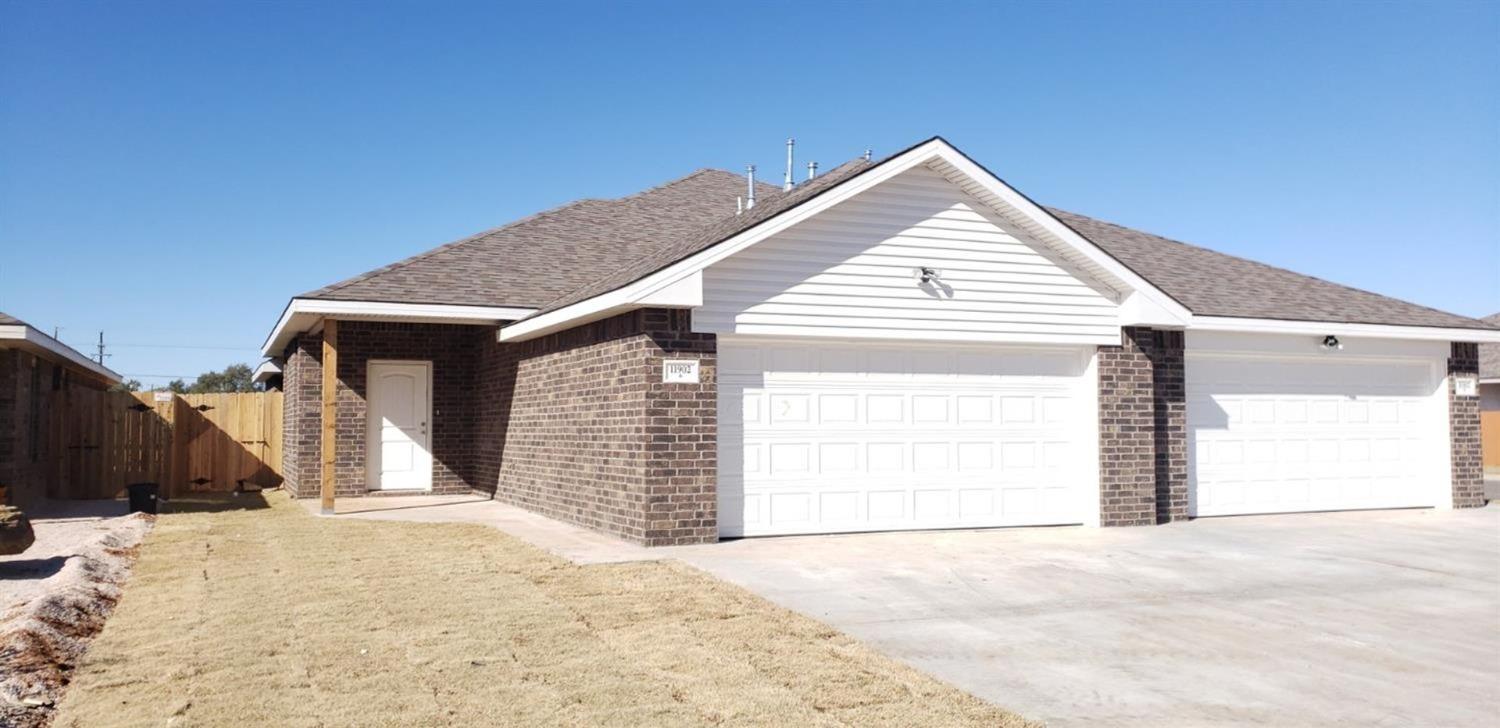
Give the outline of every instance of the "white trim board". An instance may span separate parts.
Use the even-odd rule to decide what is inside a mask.
[[[649,305],[682,306],[681,300],[702,300],[701,271],[711,265],[856,196],[918,165],[942,164],[959,172],[1006,206],[996,212],[1023,215],[1126,288],[1121,295],[1137,293],[1148,297],[1153,305],[1128,310],[1149,310],[1154,314],[1149,322],[1126,321],[1122,324],[1186,325],[1191,315],[1185,307],[1059,221],[938,137],[882,162],[750,228],[617,289],[501,328],[496,337],[501,341],[523,341],[593,321],[630,309]],[[669,301],[658,302],[655,296],[675,287]],[[690,287],[694,282],[699,287],[696,293],[681,290],[681,284]]]
[[[267,360],[262,362],[252,371],[252,382],[257,383],[264,383],[272,377],[277,375],[282,374],[283,370],[276,360]]]
[[[537,309],[514,307],[495,307],[443,304],[420,304],[385,302],[292,298],[260,349],[265,356],[279,356],[295,334],[310,330],[325,318],[403,321],[417,323],[492,324],[520,319],[535,313]]]
[[[26,324],[0,325],[0,342],[11,341],[19,342],[23,348],[49,353],[67,363],[81,369],[112,384],[120,382],[122,378],[118,373],[94,361],[78,351]]]
[[[1192,330],[1246,333],[1270,333],[1318,336],[1334,335],[1416,340],[1429,340],[1486,343],[1500,343],[1500,330],[1390,325],[1223,317],[1194,316],[1189,327]]]

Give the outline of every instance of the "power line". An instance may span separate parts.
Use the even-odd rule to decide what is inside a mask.
[[[180,349],[205,350],[226,350],[241,351],[260,350],[255,346],[224,346],[190,345],[152,344],[130,343],[117,343],[110,345],[114,347],[137,348]]]

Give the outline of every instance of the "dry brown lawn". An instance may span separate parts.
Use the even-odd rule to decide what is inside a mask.
[[[876,653],[845,635],[677,562],[576,566],[485,526],[317,519],[280,494],[270,494],[261,507],[163,515],[147,541],[117,610],[78,668],[59,709],[56,726],[643,725],[915,726],[920,725],[1026,726],[1028,722]]]

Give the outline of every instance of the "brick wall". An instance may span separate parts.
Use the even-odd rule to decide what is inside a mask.
[[[22,447],[18,430],[20,424],[19,411],[26,401],[21,398],[19,352],[0,348],[0,486],[17,487]]]
[[[638,310],[521,343],[504,345],[482,338],[475,397],[485,405],[477,426],[474,481],[503,501],[649,545],[711,541],[716,539],[716,344],[714,336],[690,333],[688,311]],[[662,384],[662,360],[679,356],[700,360],[700,384]]]
[[[477,406],[473,389],[477,342],[486,335],[493,341],[494,327],[359,321],[340,321],[336,432],[338,457],[335,466],[335,497],[361,496],[368,493],[366,458],[367,372],[371,359],[430,361],[432,365],[431,397],[433,417],[429,425],[433,463],[433,494],[471,493],[472,448]],[[287,347],[284,370],[283,465],[286,488],[297,497],[318,497],[321,478],[322,335],[302,335]]]
[[[296,497],[315,497],[319,494],[320,472],[320,425],[322,336],[305,334],[297,337],[289,344],[284,354],[283,381],[283,487]]]
[[[1156,493],[1156,521],[1162,523],[1188,519],[1188,507],[1187,446],[1184,338],[1183,331],[1160,330],[1155,332],[1154,348],[1150,351],[1153,368],[1153,396]]]
[[[338,330],[337,457],[335,476],[335,496],[342,497],[366,494],[368,490],[366,461],[367,429],[367,374],[370,360],[428,361],[432,363],[430,445],[433,458],[432,494],[469,494],[475,414],[478,408],[474,391],[477,341],[486,335],[493,341],[495,328],[483,326],[357,321],[340,321]]]
[[[1160,331],[1142,327],[1128,327],[1122,330],[1122,345],[1098,347],[1099,406],[1100,496],[1101,526],[1145,525],[1187,518],[1186,440],[1183,335],[1177,331]]]
[[[1481,507],[1485,504],[1481,447],[1480,396],[1460,396],[1456,394],[1452,376],[1449,381],[1450,442],[1452,462],[1452,482],[1453,504],[1455,508]],[[1478,344],[1455,342],[1451,344],[1448,368],[1449,375],[1478,377]]]

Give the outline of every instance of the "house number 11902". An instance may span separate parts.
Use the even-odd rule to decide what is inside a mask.
[[[699,360],[694,360],[664,359],[663,374],[663,383],[699,383]]]

